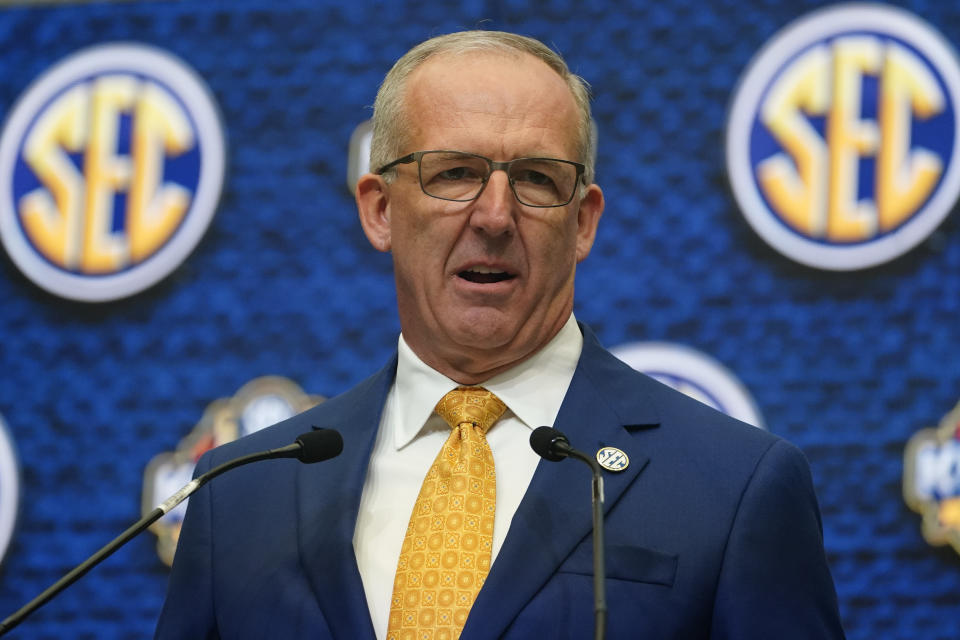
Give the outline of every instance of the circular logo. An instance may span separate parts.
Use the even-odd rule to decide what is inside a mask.
[[[225,143],[220,120],[210,92],[200,78],[180,60],[161,50],[137,44],[107,44],[83,50],[66,58],[37,79],[18,100],[0,136],[0,237],[13,262],[30,280],[51,293],[69,299],[93,302],[119,299],[144,290],[172,272],[196,246],[212,220],[224,181]]]
[[[19,469],[11,435],[2,417],[0,417],[0,561],[4,557],[8,548],[13,535],[19,509],[19,496],[20,490]]]
[[[629,464],[629,459],[626,453],[617,448],[608,446],[600,449],[596,454],[596,459],[600,466],[610,471],[619,472],[625,470]]]
[[[755,402],[746,388],[732,372],[714,358],[688,346],[664,342],[637,342],[620,345],[610,350],[614,355],[633,368],[707,405],[741,421],[765,429],[763,419]]]
[[[900,8],[853,3],[816,11],[794,22],[775,35],[749,65],[732,99],[726,138],[727,167],[733,194],[747,221],[762,238],[782,254],[802,264],[829,270],[853,270],[881,264],[900,256],[925,239],[950,212],[960,193],[960,67],[952,47],[932,26]]]

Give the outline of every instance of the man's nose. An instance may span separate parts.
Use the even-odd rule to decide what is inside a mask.
[[[518,204],[510,184],[507,173],[501,169],[492,172],[482,192],[476,202],[470,221],[474,227],[481,229],[491,236],[497,236],[512,230],[515,223],[514,215]]]

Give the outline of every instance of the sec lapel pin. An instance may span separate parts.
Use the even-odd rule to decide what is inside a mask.
[[[625,470],[629,464],[629,458],[625,452],[615,447],[606,446],[597,451],[596,458],[597,462],[605,469],[615,472],[620,472]]]

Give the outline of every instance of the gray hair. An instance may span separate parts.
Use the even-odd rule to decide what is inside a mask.
[[[571,72],[561,56],[539,41],[532,38],[506,32],[476,30],[453,33],[432,38],[414,47],[398,60],[384,78],[377,95],[374,106],[370,167],[375,170],[389,163],[403,153],[409,128],[405,126],[404,97],[406,82],[412,72],[432,56],[440,54],[461,54],[472,51],[504,52],[509,53],[519,52],[531,54],[544,62],[564,79],[571,92],[579,113],[576,147],[579,161],[585,165],[584,182],[589,185],[593,182],[596,151],[596,136],[591,117],[589,85],[581,77]]]

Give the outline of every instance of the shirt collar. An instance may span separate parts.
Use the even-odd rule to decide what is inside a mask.
[[[520,364],[489,379],[481,384],[500,398],[507,406],[510,412],[531,430],[542,425],[552,425],[571,381],[582,350],[583,338],[572,312],[569,319],[554,338],[535,354]],[[425,364],[406,343],[401,333],[398,343],[398,363],[395,384],[397,415],[399,419],[394,432],[394,444],[397,449],[402,448],[418,436],[433,414],[435,405],[445,394],[460,385],[454,381]]]

